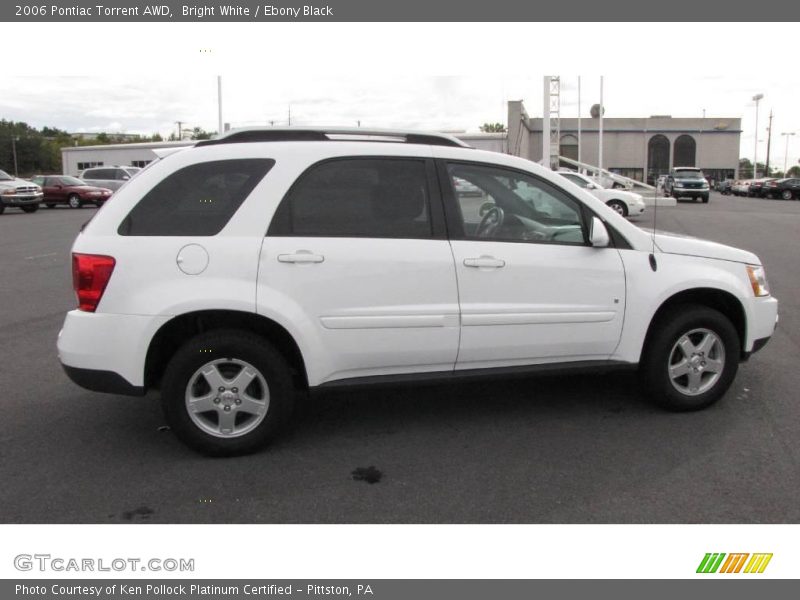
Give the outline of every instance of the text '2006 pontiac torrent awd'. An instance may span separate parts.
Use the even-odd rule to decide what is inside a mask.
[[[299,393],[322,386],[569,369],[639,367],[646,396],[670,410],[696,410],[717,401],[731,384],[740,362],[768,342],[777,322],[777,300],[770,296],[763,266],[753,253],[706,241],[642,231],[601,201],[557,173],[520,158],[473,149],[446,135],[410,132],[318,129],[239,130],[163,157],[125,184],[77,237],[73,249],[73,276],[79,307],[68,313],[58,341],[59,358],[71,379],[90,390],[137,395],[159,388],[168,424],[185,443],[208,454],[236,454],[259,448],[278,433]]]

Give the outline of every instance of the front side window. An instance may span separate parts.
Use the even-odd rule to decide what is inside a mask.
[[[526,174],[497,167],[485,165],[453,163],[447,165],[452,183],[459,179],[467,181],[482,192],[478,197],[456,196],[464,235],[467,239],[505,241],[551,243],[584,245],[586,241],[586,231],[580,205],[577,201],[555,186]]]
[[[278,207],[268,232],[270,236],[413,238],[430,238],[432,234],[426,164],[423,160],[395,158],[353,158],[330,160],[311,167],[296,182]]]
[[[165,178],[144,196],[123,221],[118,230],[119,235],[146,236],[210,236],[218,234],[274,164],[274,159],[234,159],[198,163],[178,170]]]

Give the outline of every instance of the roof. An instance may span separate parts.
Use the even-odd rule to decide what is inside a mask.
[[[372,141],[464,147],[470,146],[452,135],[435,132],[407,130],[330,127],[248,127],[250,128],[233,129],[220,136],[207,140],[201,140],[195,144],[201,146],[236,143],[283,141]]]

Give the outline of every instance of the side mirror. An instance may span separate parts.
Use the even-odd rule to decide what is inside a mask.
[[[121,178],[126,181],[130,179],[130,176],[126,175],[125,175]]]
[[[601,220],[597,217],[592,217],[591,226],[589,238],[590,242],[593,247],[608,247],[610,243],[610,237],[607,229]]]

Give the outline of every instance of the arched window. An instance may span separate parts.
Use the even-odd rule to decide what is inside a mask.
[[[648,150],[647,163],[648,167],[647,178],[648,183],[654,185],[659,176],[668,173],[670,167],[669,163],[670,143],[668,139],[663,135],[659,134],[653,136],[648,143]]]
[[[678,137],[675,142],[674,149],[674,158],[673,163],[675,167],[692,167],[696,166],[696,143],[693,137],[685,134]]]
[[[578,140],[576,136],[571,134],[566,134],[561,137],[559,152],[561,156],[574,160],[578,160]]]

